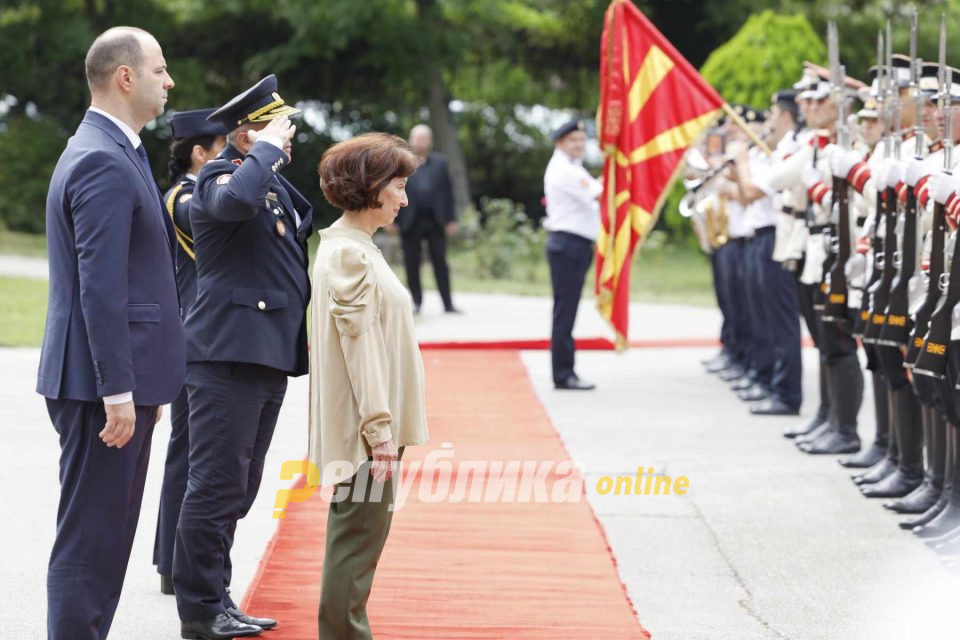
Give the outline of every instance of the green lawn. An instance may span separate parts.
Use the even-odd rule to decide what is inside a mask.
[[[637,301],[688,304],[703,306],[715,304],[709,261],[696,250],[685,247],[664,247],[643,251],[634,258],[631,274],[631,299]],[[451,278],[454,291],[547,296],[551,295],[548,266],[545,259],[531,267],[518,269],[518,273],[511,279],[493,279],[476,274],[472,258],[467,252],[452,250],[449,257],[452,273]],[[423,281],[426,288],[435,288],[432,268],[426,262],[423,267]],[[588,295],[593,295],[594,273],[592,266],[586,278],[584,291]],[[399,276],[405,280],[402,266],[394,265]]]
[[[0,346],[39,346],[42,338],[47,300],[47,281],[34,279],[5,277],[0,277]]]

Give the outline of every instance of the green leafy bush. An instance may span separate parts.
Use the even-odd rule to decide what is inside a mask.
[[[483,198],[481,202],[482,211],[468,210],[461,217],[463,244],[474,260],[475,275],[482,278],[505,279],[518,278],[531,280],[545,260],[546,231],[531,221],[524,210],[523,206],[508,199]]]

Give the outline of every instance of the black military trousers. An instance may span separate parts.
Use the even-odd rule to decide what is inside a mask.
[[[451,295],[449,270],[446,258],[446,238],[445,229],[431,217],[418,216],[409,229],[403,233],[402,240],[407,281],[415,306],[420,306],[422,302],[421,267],[422,243],[426,240],[437,285],[445,310],[453,308]]]
[[[187,483],[189,446],[189,436],[188,425],[189,409],[186,385],[170,407],[171,433],[167,448],[155,538],[153,560],[158,572],[163,575],[172,575],[173,552],[180,509]]]
[[[551,341],[551,358],[553,379],[556,384],[564,382],[574,373],[575,355],[575,344],[572,334],[586,274],[593,259],[594,251],[594,242],[579,235],[561,231],[554,231],[549,234],[546,249],[546,254],[550,269],[553,298]]]
[[[746,370],[751,369],[754,358],[754,333],[747,300],[748,295],[746,281],[747,239],[731,239],[716,251],[723,295],[727,302],[727,308],[724,314],[724,322],[730,324],[730,335],[733,343],[731,355],[736,363]]]
[[[820,336],[819,319],[817,313],[813,307],[815,295],[819,285],[817,284],[806,284],[798,280],[796,282],[796,293],[798,301],[800,313],[815,345],[819,350],[820,346]]]
[[[719,249],[715,249],[710,256],[711,271],[716,299],[718,307],[721,313],[721,319],[720,340],[722,347],[722,351],[729,356],[733,356],[735,339],[733,335],[732,325],[729,319],[729,302],[726,297],[726,292],[722,285],[724,277],[722,261],[718,257],[718,253]]]
[[[47,620],[49,640],[100,640],[107,637],[116,611],[137,526],[149,459],[151,439],[156,419],[157,406],[137,406],[135,429],[132,439],[122,448],[108,448],[98,436],[107,422],[103,402],[47,399],[48,413],[60,439],[59,479],[61,487],[55,539],[49,562],[47,578],[48,603]]]
[[[182,621],[207,620],[234,605],[228,593],[231,549],[237,521],[245,516],[254,502],[260,485],[265,457],[271,441],[287,385],[287,373],[257,364],[218,362],[192,362],[187,365],[186,384],[190,406],[189,429],[190,451],[187,489],[181,506],[174,552],[173,577],[179,615]]]
[[[750,278],[751,310],[756,343],[755,364],[758,381],[776,398],[793,408],[799,408],[802,400],[802,366],[798,301],[793,276],[772,258],[775,241],[775,226],[756,229],[754,238],[749,242],[750,252],[748,259]]]

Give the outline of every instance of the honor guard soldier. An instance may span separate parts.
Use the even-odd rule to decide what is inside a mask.
[[[215,109],[201,109],[174,113],[170,120],[172,139],[169,178],[172,186],[163,197],[164,207],[173,224],[177,242],[176,261],[176,278],[180,301],[181,318],[185,317],[196,297],[197,280],[189,212],[198,173],[203,166],[218,155],[225,145],[228,131],[223,123],[205,120]],[[171,405],[171,433],[167,450],[155,540],[153,561],[161,578],[161,593],[173,595],[172,572],[174,543],[180,508],[187,482],[189,443],[187,423],[189,414],[186,386]]]
[[[231,130],[224,151],[200,170],[190,209],[198,282],[196,301],[186,317],[190,449],[188,485],[181,509],[174,555],[173,579],[183,638],[213,639],[254,636],[277,624],[273,619],[246,616],[230,598],[230,546],[238,520],[246,515],[256,497],[268,448],[290,377],[308,373],[306,309],[310,299],[306,240],[311,232],[312,206],[279,172],[289,163],[295,129],[287,117],[300,111],[285,103],[277,91],[277,77],[270,75],[211,114],[208,120],[224,124]]]

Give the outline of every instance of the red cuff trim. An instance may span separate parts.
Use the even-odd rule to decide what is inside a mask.
[[[930,197],[929,190],[929,181],[931,176],[927,175],[919,180],[915,188],[915,192],[918,203],[921,207],[926,207]]]
[[[906,201],[907,193],[907,186],[904,182],[900,181],[897,185],[895,189],[897,196],[898,201],[901,205],[905,205]]]
[[[811,201],[822,205],[825,197],[830,192],[830,188],[826,186],[823,182],[817,182],[807,190],[808,196]]]
[[[871,176],[871,172],[866,162],[860,162],[853,166],[846,179],[849,183],[858,193],[862,194],[864,186]]]

